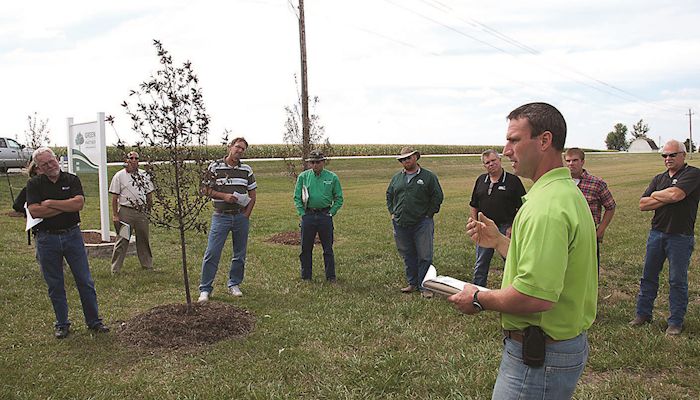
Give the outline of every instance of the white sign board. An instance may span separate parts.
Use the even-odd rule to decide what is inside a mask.
[[[68,171],[77,175],[89,173],[97,173],[99,178],[99,195],[101,230],[102,241],[110,242],[109,228],[110,230],[107,172],[107,165],[105,131],[105,114],[101,112],[97,114],[97,120],[92,122],[73,124],[73,118],[68,118]]]

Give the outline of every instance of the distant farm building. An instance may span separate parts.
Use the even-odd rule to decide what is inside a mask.
[[[631,142],[627,152],[635,153],[652,152],[657,152],[660,150],[656,144],[652,139],[639,137],[635,139]]]

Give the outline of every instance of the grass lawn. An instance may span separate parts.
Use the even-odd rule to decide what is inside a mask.
[[[74,283],[68,272],[66,282],[73,332],[67,340],[53,339],[54,314],[31,247],[27,245],[23,219],[6,216],[11,203],[5,176],[0,184],[0,226],[0,399],[75,398],[174,398],[195,399],[218,398],[329,398],[386,399],[429,398],[440,399],[489,398],[497,373],[502,345],[498,315],[489,311],[472,317],[459,314],[446,301],[399,293],[397,289],[405,284],[402,264],[395,249],[384,193],[389,180],[401,165],[391,159],[334,160],[327,166],[341,178],[346,202],[335,220],[338,285],[324,283],[320,245],[314,252],[314,283],[299,282],[299,248],[266,243],[272,234],[299,229],[291,198],[294,183],[284,175],[281,162],[251,162],[259,184],[258,199],[252,218],[243,298],[232,298],[224,292],[231,250],[229,238],[216,281],[212,300],[231,303],[250,310],[257,318],[255,331],[245,339],[223,341],[207,347],[185,351],[147,351],[124,347],[115,339],[118,323],[160,304],[184,302],[178,234],[153,228],[154,273],[141,271],[136,256],[127,257],[121,276],[110,276],[108,259],[90,259],[102,315],[114,331],[106,336],[91,336],[85,327]],[[699,251],[692,256],[689,278],[690,301],[683,334],[673,339],[664,335],[668,304],[667,270],[663,273],[653,324],[635,330],[626,325],[633,316],[651,213],[638,211],[638,199],[654,175],[664,170],[659,154],[588,154],[586,168],[607,181],[619,206],[603,243],[598,318],[589,332],[591,355],[575,396],[580,399],[695,399],[700,398],[700,329]],[[446,198],[437,217],[434,262],[439,272],[469,281],[475,252],[464,231],[471,191],[476,176],[483,171],[478,157],[424,157],[420,164],[438,173]],[[195,299],[206,235],[189,233],[187,253],[192,292]],[[99,228],[96,178],[83,177],[88,202],[82,213],[83,228]],[[503,262],[494,257],[488,286],[500,286]],[[26,180],[16,174],[10,177],[15,196]],[[689,164],[700,165],[697,155]],[[211,218],[208,209],[201,218]]]

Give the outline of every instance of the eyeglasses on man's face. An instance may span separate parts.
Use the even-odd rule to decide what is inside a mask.
[[[319,164],[323,162],[323,160],[313,160],[309,162],[312,164]]]
[[[132,156],[127,158],[130,160],[139,160],[139,157],[135,157]]]
[[[398,159],[398,161],[402,163],[410,159],[412,157],[408,156],[410,157],[406,157]]]
[[[675,152],[673,153],[664,153],[660,155],[664,158],[664,159],[670,157],[670,158],[674,158],[679,154],[682,152]]]

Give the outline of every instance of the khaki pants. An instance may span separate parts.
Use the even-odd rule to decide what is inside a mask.
[[[149,222],[147,216],[143,213],[135,209],[120,205],[118,213],[120,220],[130,225],[133,233],[136,237],[136,245],[138,257],[143,269],[153,269],[152,254],[149,241]],[[111,262],[112,264],[111,269],[112,273],[117,273],[121,270],[129,245],[129,240],[123,238],[119,236],[114,248]]]

